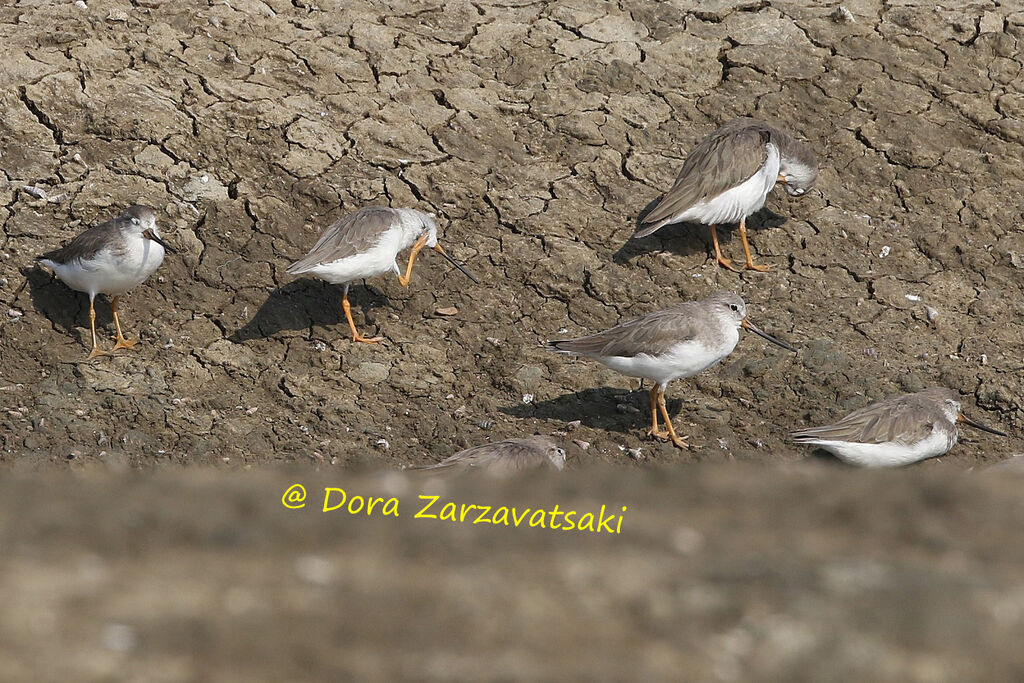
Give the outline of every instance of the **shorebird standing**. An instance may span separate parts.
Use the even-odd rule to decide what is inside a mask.
[[[775,127],[756,119],[741,117],[728,122],[707,136],[689,153],[673,186],[643,219],[633,238],[640,238],[651,234],[667,224],[690,221],[710,226],[716,260],[720,265],[738,272],[730,260],[723,257],[718,243],[716,225],[723,223],[739,223],[739,230],[746,258],[746,268],[758,271],[768,271],[772,267],[754,265],[747,238],[745,219],[763,207],[768,194],[777,182],[783,183],[787,193],[796,197],[804,195],[815,183],[817,176],[816,156],[808,146]]]
[[[414,468],[418,470],[474,469],[484,469],[502,472],[512,472],[539,468],[545,466],[553,467],[560,471],[564,469],[567,453],[552,439],[545,436],[537,435],[524,438],[515,438],[469,448],[459,452],[436,464]]]
[[[915,393],[902,395],[876,402],[849,414],[834,424],[795,431],[791,434],[797,443],[816,445],[832,453],[844,462],[865,467],[891,467],[909,464],[946,453],[958,442],[958,422],[1000,436],[1008,435],[969,419],[961,412],[961,401],[958,392],[940,387],[934,387]]]
[[[428,247],[441,254],[475,283],[480,283],[471,273],[444,251],[437,241],[437,225],[430,215],[414,209],[379,207],[364,207],[337,220],[326,229],[316,244],[305,256],[288,267],[287,272],[294,275],[309,274],[331,283],[344,285],[342,305],[355,342],[374,343],[382,341],[383,337],[366,338],[357,331],[348,298],[349,283],[353,280],[382,274],[391,271],[397,274],[401,287],[408,287],[414,262],[422,248]],[[397,254],[412,246],[404,277],[398,265]]]
[[[647,434],[662,440],[669,439],[680,448],[688,447],[683,438],[677,436],[665,405],[665,393],[668,383],[676,379],[693,376],[719,362],[731,353],[738,342],[740,326],[785,349],[795,351],[793,347],[760,330],[746,319],[746,304],[736,293],[721,291],[702,300],[683,303],[630,320],[605,331],[575,339],[549,342],[549,348],[558,352],[589,357],[623,374],[652,380],[655,384],[650,391],[652,428]],[[658,430],[658,412],[659,408],[668,432]]]
[[[126,339],[123,335],[118,316],[118,305],[120,296],[142,283],[161,265],[166,251],[177,252],[159,236],[154,209],[147,206],[133,204],[122,216],[85,230],[62,248],[37,256],[36,260],[53,270],[57,277],[71,288],[89,295],[92,348],[88,358],[111,354],[98,348],[96,334],[94,300],[97,293],[113,296],[111,304],[116,333],[114,349],[133,349],[137,342]]]

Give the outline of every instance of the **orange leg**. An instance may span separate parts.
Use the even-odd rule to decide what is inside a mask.
[[[427,235],[423,234],[416,242],[411,249],[410,256],[406,271],[404,276],[400,275],[398,277],[399,284],[403,287],[407,287],[410,281],[413,265],[419,253],[425,245],[427,240]]]
[[[90,307],[89,311],[92,340],[92,349],[87,360],[91,360],[97,356],[110,355],[110,352],[101,350],[98,346],[95,327],[95,320],[94,297],[90,295]]]
[[[721,252],[717,236],[716,224],[710,225],[710,229],[714,247],[716,260],[719,264],[735,272],[741,272],[732,265],[732,261],[724,257]]]
[[[658,430],[658,385],[655,383],[650,392],[650,401],[652,426],[647,435],[661,440],[665,440],[669,438],[669,432]]]
[[[124,337],[119,323],[118,310],[119,297],[114,296],[112,300],[112,313],[116,328],[116,343],[113,350],[122,349],[133,349],[137,343],[137,340],[129,340]]]
[[[347,295],[349,286],[347,283],[344,287],[343,300],[342,305],[355,342],[369,343],[371,344],[383,341],[384,337],[377,337],[369,338],[362,336],[357,330],[351,312],[351,307]]]
[[[746,268],[760,272],[769,272],[774,266],[770,265],[766,266],[758,266],[753,263],[752,257],[747,238],[747,234],[745,224],[745,218],[740,220],[739,227],[740,235],[746,258]]]
[[[684,449],[690,448],[685,442],[686,437],[679,438],[676,433],[670,417],[667,412],[664,391],[658,391],[658,406],[661,412],[667,428],[669,437],[675,446]]]

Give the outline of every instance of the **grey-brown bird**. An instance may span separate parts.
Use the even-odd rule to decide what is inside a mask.
[[[566,452],[550,437],[539,435],[523,438],[514,438],[469,448],[459,452],[436,464],[413,469],[424,470],[478,469],[506,473],[538,468],[546,466],[561,470],[565,468]]]
[[[730,270],[739,271],[722,254],[717,237],[716,225],[738,222],[748,270],[767,271],[773,266],[754,265],[747,237],[745,219],[763,207],[768,194],[777,182],[783,183],[787,193],[795,197],[803,196],[814,184],[818,174],[816,156],[809,146],[770,124],[751,118],[743,117],[731,120],[707,136],[689,153],[673,186],[642,220],[633,238],[644,237],[669,224],[689,221],[709,225],[717,262]]]
[[[853,412],[833,424],[796,431],[791,434],[797,443],[816,445],[832,453],[844,462],[865,467],[891,467],[905,465],[947,453],[958,441],[958,422],[1002,437],[1006,434],[969,419],[961,412],[962,406],[959,394],[947,388],[933,387],[919,392],[892,397],[869,405]]]
[[[721,290],[700,301],[686,302],[627,321],[607,330],[575,339],[549,342],[548,348],[561,353],[580,355],[591,358],[622,374],[653,380],[650,397],[652,426],[647,435],[663,440],[670,439],[677,447],[686,448],[685,438],[677,435],[666,407],[665,394],[668,383],[676,379],[692,376],[718,363],[732,352],[739,340],[739,328],[744,328],[785,349],[795,351],[793,347],[762,331],[746,319],[746,304],[737,294]],[[667,431],[658,430],[659,409]]]
[[[381,207],[364,207],[337,220],[327,228],[312,249],[302,258],[288,266],[287,272],[294,275],[310,274],[331,283],[344,285],[342,301],[343,310],[355,342],[374,343],[382,341],[383,337],[368,338],[359,333],[354,323],[348,298],[349,284],[352,280],[378,275],[391,271],[398,275],[399,284],[404,288],[409,285],[413,265],[420,251],[425,247],[432,249],[443,256],[474,282],[480,283],[472,274],[445,252],[438,243],[436,223],[429,214],[413,209]],[[408,264],[403,276],[397,261],[398,253],[411,246]]]
[[[111,307],[116,330],[114,349],[133,349],[138,342],[124,338],[120,324],[118,308],[120,297],[146,280],[162,264],[166,250],[173,253],[177,251],[160,237],[154,210],[148,206],[132,205],[121,216],[85,230],[64,246],[36,257],[39,262],[53,270],[56,276],[72,289],[88,294],[92,347],[88,359],[111,354],[99,348],[96,336],[94,299],[98,292],[112,296]]]

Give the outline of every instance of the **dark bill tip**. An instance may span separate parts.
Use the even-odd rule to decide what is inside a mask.
[[[984,425],[968,418],[962,413],[959,416],[957,421],[985,432],[1000,436],[1007,437],[1007,434]]]
[[[165,241],[150,230],[146,230],[143,234],[145,237],[160,244],[167,252],[174,253],[178,253],[178,250],[170,245]]]
[[[790,351],[794,352],[798,351],[795,348],[784,342],[764,332],[751,323],[745,318],[741,323],[742,327],[754,333],[768,341]]]
[[[448,261],[476,284],[480,284],[480,281],[463,266],[452,257],[438,244],[434,248],[435,251],[445,257]]]

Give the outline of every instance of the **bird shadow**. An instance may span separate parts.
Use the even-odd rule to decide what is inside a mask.
[[[268,338],[283,330],[307,330],[311,327],[333,328],[341,324],[348,330],[342,303],[343,286],[312,279],[305,278],[293,281],[270,292],[267,298],[248,322],[228,337],[231,342],[239,343],[256,339]],[[371,310],[384,308],[390,301],[382,292],[363,284],[349,286],[349,302],[362,311],[362,321],[357,320],[357,324],[364,333],[374,326]]]
[[[501,412],[514,417],[561,421],[567,423],[579,420],[581,424],[600,430],[628,433],[644,427],[649,421],[649,389],[634,390],[606,387],[598,387],[573,392],[549,400],[499,407]],[[682,400],[667,399],[668,411],[673,415],[681,408]]]
[[[654,251],[669,251],[685,257],[702,251],[712,257],[714,252],[709,227],[702,224],[691,222],[669,223],[647,237],[635,239],[631,237],[612,255],[613,261],[622,264],[628,263],[638,256]],[[788,221],[785,217],[766,208],[761,209],[747,218],[747,231],[754,232],[767,228],[780,227]],[[739,243],[738,226],[724,224],[719,226],[718,232],[719,242],[723,251],[734,241]],[[638,215],[634,227],[639,230],[646,216],[653,210],[661,198],[657,198],[649,203]]]
[[[54,327],[68,334],[77,334],[81,323],[88,328],[88,295],[72,289],[63,284],[55,275],[40,267],[30,267],[21,271],[26,280],[13,299],[12,304],[22,296],[21,289],[27,289],[34,309],[48,319]],[[108,305],[99,304],[106,298],[99,294],[96,298],[96,329],[113,321],[108,299]]]

